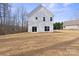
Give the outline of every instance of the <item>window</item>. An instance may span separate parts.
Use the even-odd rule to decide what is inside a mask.
[[[33,26],[32,28],[32,32],[37,32],[37,27]]]
[[[50,17],[50,21],[52,21],[52,17]]]
[[[45,26],[45,31],[49,31],[50,30],[49,26]]]
[[[36,21],[38,18],[39,17],[36,17]]]
[[[45,17],[43,17],[43,21],[45,21]]]

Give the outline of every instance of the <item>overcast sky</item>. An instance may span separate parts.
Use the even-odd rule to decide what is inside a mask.
[[[45,3],[41,4],[54,14],[54,22],[60,22],[73,19],[78,18],[79,18],[79,4],[75,3],[56,3],[48,4],[50,3],[46,4],[48,3],[44,4]],[[15,3],[17,4],[12,4],[12,8],[14,9],[15,8],[24,6],[26,9],[28,13],[29,13],[36,8],[39,4],[37,3]]]

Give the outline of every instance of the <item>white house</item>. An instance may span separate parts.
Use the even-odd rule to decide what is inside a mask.
[[[79,29],[79,19],[75,20],[65,21],[63,24],[63,29]]]
[[[40,5],[32,11],[28,16],[28,32],[53,32],[53,15],[48,9],[47,10],[44,6]]]

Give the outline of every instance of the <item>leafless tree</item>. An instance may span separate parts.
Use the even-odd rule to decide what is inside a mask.
[[[0,21],[1,27],[1,31],[2,29],[3,34],[6,34],[7,30],[7,24],[6,24],[9,17],[8,18],[9,14],[9,4],[7,3],[0,3],[0,17],[1,23]]]
[[[6,34],[13,33],[26,31],[26,25],[27,27],[26,23],[27,25],[26,18],[27,18],[26,13],[27,15],[26,8],[23,6],[21,6],[17,8],[16,7],[14,12],[16,13],[12,13],[11,10],[12,12],[11,6],[12,8],[11,4],[5,3],[0,3],[0,33],[2,34]]]
[[[26,21],[25,22],[26,18],[26,13],[27,15],[26,8],[23,6],[22,5],[21,12],[21,18],[22,22],[21,20],[22,24],[22,31],[25,31],[25,26],[24,25]]]

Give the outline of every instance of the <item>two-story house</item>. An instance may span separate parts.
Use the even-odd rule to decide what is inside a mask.
[[[28,32],[53,32],[53,16],[54,16],[48,9],[47,10],[44,6],[40,5],[32,11],[28,16]]]

